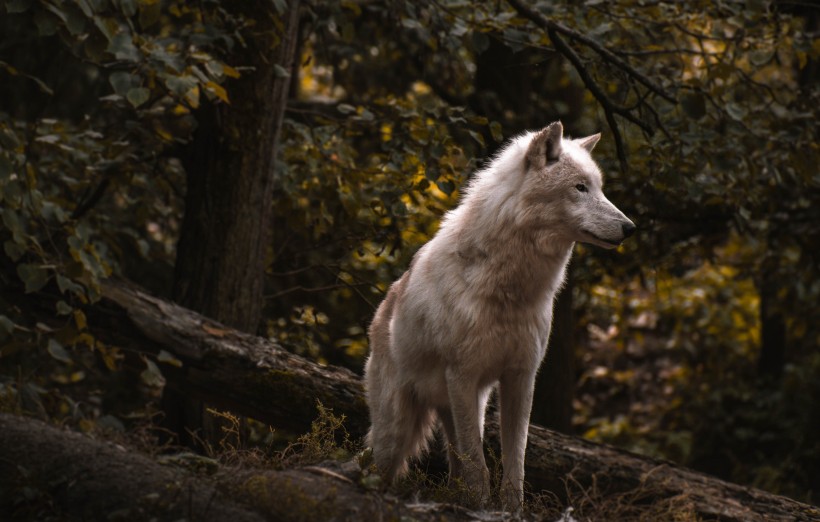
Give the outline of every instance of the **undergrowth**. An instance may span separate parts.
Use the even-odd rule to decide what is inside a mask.
[[[371,451],[352,438],[345,428],[345,418],[317,403],[318,417],[312,422],[310,431],[277,449],[275,437],[267,437],[267,443],[261,445],[249,439],[246,420],[226,411],[208,410],[219,422],[222,436],[211,444],[199,438],[206,455],[197,455],[187,450],[161,443],[161,430],[149,424],[130,430],[128,434],[98,431],[95,436],[129,442],[135,450],[154,456],[160,463],[184,468],[191,472],[210,475],[222,468],[248,470],[257,469],[278,470],[317,465],[344,465],[349,472],[346,476],[360,487],[373,493],[394,495],[410,503],[451,506],[456,511],[471,514],[482,520],[528,520],[566,522],[606,521],[669,522],[700,522],[692,499],[685,493],[672,497],[664,497],[664,490],[644,481],[631,490],[615,493],[605,491],[596,483],[587,486],[571,475],[565,478],[563,491],[546,491],[527,495],[523,512],[513,515],[499,511],[498,487],[503,473],[500,458],[491,449],[486,456],[494,492],[488,509],[479,510],[476,495],[460,479],[451,480],[440,465],[444,452],[437,449],[428,457],[413,463],[408,474],[392,485],[385,485],[373,464]],[[47,498],[28,500],[48,511]]]

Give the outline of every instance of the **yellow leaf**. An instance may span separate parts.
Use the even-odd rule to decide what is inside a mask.
[[[80,309],[74,309],[74,320],[77,327],[80,331],[87,329],[87,320],[85,315]]]
[[[173,135],[165,129],[162,125],[157,123],[154,127],[155,132],[162,138],[168,141],[173,141]]]
[[[195,85],[185,93],[184,98],[190,107],[194,109],[198,108],[199,104],[200,93],[199,86]]]
[[[101,350],[101,354],[105,365],[110,371],[118,371],[118,361],[123,359],[124,357],[120,350],[115,347],[109,347],[109,348]]]
[[[227,76],[233,78],[240,78],[241,75],[239,71],[232,67],[226,64],[223,64],[223,73]]]
[[[229,104],[230,102],[228,98],[227,91],[221,86],[213,82],[207,82],[204,87],[211,92],[224,102]]]
[[[190,113],[190,111],[188,108],[181,104],[177,104],[172,110],[172,114],[176,115],[174,116],[179,116],[184,115]]]
[[[76,337],[75,342],[84,344],[90,348],[94,348],[95,344],[95,338],[91,335],[87,333],[82,333]]]

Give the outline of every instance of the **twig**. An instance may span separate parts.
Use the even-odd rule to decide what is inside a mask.
[[[671,103],[676,103],[675,98],[667,92],[659,85],[638,71],[623,59],[594,40],[562,24],[549,19],[526,4],[521,0],[506,0],[520,15],[546,30],[565,35],[586,45],[596,52],[607,62],[620,68],[637,81]]]
[[[84,216],[89,211],[99,202],[108,186],[110,183],[110,176],[106,176],[98,183],[91,193],[80,202],[71,214],[71,220],[77,220]]]
[[[605,107],[604,108],[605,116],[609,126],[613,133],[617,153],[619,160],[621,172],[625,173],[627,169],[627,161],[625,149],[618,125],[613,113]]]
[[[548,34],[556,49],[570,61],[578,73],[585,85],[604,108],[609,111],[620,115],[637,125],[649,134],[653,134],[653,129],[645,122],[636,117],[629,109],[614,102],[609,97],[594,80],[584,65],[580,57],[555,30],[549,29]]]

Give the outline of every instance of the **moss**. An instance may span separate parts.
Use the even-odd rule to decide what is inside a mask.
[[[336,496],[336,490],[332,488],[319,495],[308,492],[288,478],[276,478],[258,475],[249,478],[241,484],[236,492],[236,496],[250,503],[267,514],[270,518],[296,521],[329,520],[337,517],[340,507],[336,506],[333,500]]]

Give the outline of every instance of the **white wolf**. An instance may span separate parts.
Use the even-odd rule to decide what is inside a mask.
[[[574,242],[581,241],[613,249],[634,232],[636,226],[602,194],[602,174],[590,155],[601,134],[574,140],[564,139],[562,123],[556,122],[537,132],[527,133],[512,140],[487,167],[476,173],[458,207],[446,215],[436,236],[417,252],[408,271],[391,286],[369,329],[371,352],[364,371],[372,425],[368,438],[377,466],[390,482],[406,470],[406,460],[424,450],[437,418],[448,441],[450,477],[459,477],[484,502],[489,496],[489,475],[484,458],[482,442],[486,404],[492,388],[499,384],[501,438],[503,471],[502,502],[509,509],[519,509],[523,501],[524,458],[535,377],[546,350],[552,320],[553,298],[562,284]]]

